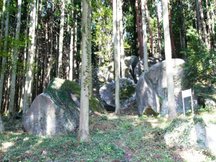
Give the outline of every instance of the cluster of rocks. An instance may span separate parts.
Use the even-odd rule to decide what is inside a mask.
[[[42,135],[54,135],[67,134],[75,131],[79,124],[80,91],[80,87],[77,83],[57,78],[55,78],[43,93],[37,96],[30,107],[25,114],[23,120],[23,124],[26,131],[33,134]],[[159,62],[158,60],[152,60],[152,65],[147,72],[142,72],[143,68],[143,63],[135,56],[125,57],[126,72],[126,78],[120,78],[120,106],[123,111],[129,107],[137,107],[138,113],[140,116],[144,113],[156,115],[159,114],[164,115],[168,114],[167,84],[166,67],[166,61]],[[96,108],[98,110],[102,112],[104,108],[109,111],[115,111],[115,84],[113,76],[114,68],[113,64],[111,64],[103,71],[97,70],[97,75],[99,82],[104,84],[98,90],[100,100],[94,99],[94,103],[90,101],[90,106],[92,110]],[[177,112],[182,113],[182,101],[181,92],[183,89],[182,85],[184,74],[183,66],[185,62],[181,59],[172,59],[173,68],[175,105]],[[209,101],[209,104],[215,104]],[[186,107],[190,107],[187,104]],[[1,127],[1,121],[0,123],[0,129]]]

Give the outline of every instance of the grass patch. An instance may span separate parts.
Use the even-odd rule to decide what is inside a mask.
[[[112,114],[104,114],[102,115],[92,115],[90,118],[90,127],[91,141],[88,143],[77,143],[77,134],[73,134],[65,136],[61,136],[50,138],[40,137],[29,135],[20,131],[18,132],[20,133],[8,131],[0,135],[0,161],[20,161],[24,162],[45,161],[68,161],[72,162],[85,161],[93,162],[98,161],[108,162],[112,161],[151,162],[162,162],[185,161],[174,148],[171,149],[167,147],[164,138],[164,133],[171,131],[175,128],[181,126],[181,123],[190,121],[190,119],[185,118],[173,120],[172,122],[160,117],[149,117],[145,116],[139,117],[130,115],[120,116],[116,116]]]

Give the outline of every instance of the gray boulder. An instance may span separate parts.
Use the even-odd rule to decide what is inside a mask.
[[[30,109],[27,112],[23,119],[23,125],[26,132],[36,135],[47,136],[49,136],[67,134],[68,134],[74,131],[78,126],[79,116],[79,112],[77,109],[73,109],[73,110],[63,105],[60,105],[53,100],[48,94],[44,93],[38,95],[35,99],[31,105]]]
[[[23,120],[23,126],[26,132],[36,135],[49,136],[68,134],[76,130],[79,124],[79,117],[80,95],[80,86],[75,82],[63,79],[55,78],[48,86],[46,90],[41,94],[36,97],[28,110],[24,113]],[[90,109],[93,111],[104,112],[102,106],[96,98],[92,97],[90,100]]]
[[[216,125],[211,123],[207,122],[201,118],[196,116],[192,119],[177,119],[173,121],[172,122],[168,128],[166,128],[166,131],[164,135],[165,143],[170,147],[179,147],[183,148],[194,147],[202,149],[206,149],[210,151],[215,157],[216,153],[216,144],[215,133]]]
[[[145,112],[149,112],[149,110],[153,110],[153,112],[162,114],[163,115],[168,114],[168,110],[167,87],[166,66],[166,62],[164,61],[156,64],[150,67],[148,71],[143,73],[140,77],[136,87],[136,98],[138,109],[138,114],[141,115]],[[182,88],[183,70],[184,60],[180,59],[173,59],[173,66],[174,86],[175,104],[177,112],[182,112],[182,103],[181,94]]]
[[[126,108],[132,103],[135,101],[135,86],[134,82],[130,79],[126,78],[121,78],[120,81],[120,106],[122,109]],[[99,91],[100,97],[104,104],[104,107],[109,111],[114,111],[115,109],[115,82],[113,81],[105,84],[101,87]]]

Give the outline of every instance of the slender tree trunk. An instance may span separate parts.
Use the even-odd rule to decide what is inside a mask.
[[[15,106],[14,102],[16,87],[16,81],[17,65],[17,61],[19,48],[16,46],[15,45],[12,57],[12,76],[10,85],[11,85],[10,89],[9,104],[9,113],[13,115],[14,111],[14,104]],[[18,0],[18,7],[17,20],[16,31],[15,40],[19,40],[20,31],[21,21],[21,10],[22,0]]]
[[[32,97],[32,86],[34,74],[33,73],[33,67],[35,55],[35,48],[36,34],[35,36],[36,30],[36,11],[37,5],[36,0],[32,0],[34,1],[30,4],[30,16],[29,33],[29,37],[31,38],[31,42],[30,40],[28,48],[27,67],[27,71],[25,81],[25,87],[23,101],[23,114],[25,114],[27,109],[29,108],[31,103]]]
[[[90,67],[89,65],[91,64],[90,59],[90,52],[92,51],[89,51],[91,43],[90,44],[91,39],[89,39],[91,34],[91,31],[89,27],[91,25],[89,24],[91,19],[90,6],[91,6],[90,1],[84,0],[82,0],[82,67],[81,90],[81,95],[80,110],[80,114],[79,133],[78,138],[80,142],[87,142],[90,140],[89,131],[89,81],[91,78],[90,74],[89,73]]]
[[[20,99],[18,103],[18,104],[22,111],[23,111],[24,107],[24,102],[25,86],[25,77],[27,76],[23,75],[25,76],[22,76],[20,80],[21,80],[20,83],[21,81],[20,91],[19,95]],[[26,38],[25,43],[25,45],[23,55],[20,56],[21,59],[19,59],[23,61],[22,64],[24,65],[22,70],[25,72],[27,71],[27,61],[28,45],[28,41]],[[25,36],[23,37],[28,38],[28,29],[26,26],[24,34]],[[30,18],[28,15],[27,17],[26,24],[29,24],[29,20]]]
[[[201,24],[200,15],[200,11],[199,0],[196,0],[196,24],[198,33],[202,32],[201,31],[201,25],[200,22]]]
[[[202,28],[202,32],[203,34],[202,35],[204,36],[202,36],[205,43],[208,49],[210,49],[209,43],[208,40],[207,32],[206,25],[204,18],[203,6],[202,5],[202,0],[199,0],[199,4],[200,14],[200,19]]]
[[[138,53],[141,59],[142,57],[143,59],[143,52],[144,54],[143,49],[143,44],[142,29],[142,20],[141,13],[140,9],[139,0],[135,0],[136,17],[136,25],[137,39]]]
[[[147,1],[145,0],[141,0],[141,2],[144,1],[144,9],[146,16],[146,24],[148,28],[150,43],[150,52],[152,55],[153,57],[154,55],[154,42],[153,44],[154,40],[153,42],[154,37],[153,39],[153,34],[150,24],[151,19],[150,16],[148,8]]]
[[[147,71],[148,69],[148,58],[147,43],[147,31],[146,33],[147,28],[145,14],[145,7],[146,3],[145,5],[146,1],[145,0],[141,0],[141,4],[142,16],[142,31],[143,35],[142,33],[143,37],[143,52],[144,50],[143,57],[144,55],[143,59],[144,65],[144,70]]]
[[[125,77],[125,69],[126,67],[124,61],[125,56],[124,51],[124,32],[123,27],[124,29],[123,24],[123,8],[122,10],[123,4],[123,0],[119,0],[119,13],[120,17],[119,15],[120,23],[120,45],[121,61],[121,77]]]
[[[74,50],[74,27],[71,27],[70,30],[70,47],[69,62],[70,67],[69,70],[69,80],[71,80],[72,82],[73,78],[73,72],[74,68],[73,70],[74,59],[73,55],[74,53],[73,48]],[[73,16],[73,12],[72,10],[72,14]]]
[[[62,3],[61,6],[61,12],[60,23],[60,27],[59,42],[59,48],[58,63],[58,67],[57,71],[58,73],[58,77],[63,77],[61,76],[62,74],[60,73],[64,72],[62,70],[62,60],[63,54],[64,36],[64,30],[65,14],[65,0],[62,0],[61,3]]]
[[[119,0],[113,0],[113,33],[114,57],[115,75],[115,112],[116,114],[120,114],[120,31],[120,26],[119,9]]]
[[[211,26],[212,32],[211,30],[213,36],[215,34],[215,30],[216,18],[216,12],[215,14],[216,6],[216,0],[215,1],[215,3],[212,2],[210,7],[211,9]]]
[[[79,76],[78,78],[79,74],[79,69],[77,57],[78,55],[78,23],[77,16],[77,12],[75,9],[74,14],[73,18],[74,16],[74,22],[75,20],[73,29],[74,33],[74,39],[73,43],[74,41],[73,49],[74,65],[73,64],[74,72],[73,70],[74,74],[74,77],[76,78],[73,78],[78,80]]]
[[[169,12],[169,25],[171,40],[172,54],[172,56],[175,58],[177,58],[176,52],[175,45],[174,37],[172,27],[172,14],[173,13]]]
[[[0,37],[1,41],[3,37],[4,25],[5,11],[5,6],[6,0],[3,0],[2,9],[0,17],[1,15],[1,26]]]
[[[157,7],[157,44],[158,50],[156,51],[158,51],[157,55],[154,56],[157,58],[161,58],[162,51],[161,50],[162,47],[161,46],[162,42],[161,44],[161,26],[160,24],[162,16],[161,13],[161,4],[160,0],[157,0],[155,1],[157,6],[156,9]]]
[[[7,40],[9,29],[9,10],[10,0],[7,0],[6,3],[6,13],[5,26],[4,31],[5,31],[4,35],[5,41],[4,39],[3,52],[7,53],[5,52],[7,52],[8,40]],[[3,57],[2,60],[1,68],[0,83],[0,110],[1,110],[3,98],[3,86],[5,78],[5,68],[7,60],[6,57]]]
[[[167,83],[168,93],[168,100],[169,118],[171,119],[175,118],[177,115],[175,107],[174,89],[173,75],[173,71],[172,54],[171,42],[170,38],[169,21],[168,1],[169,0],[162,0],[163,10],[163,22],[165,47],[166,66]]]
[[[207,34],[208,48],[209,50],[211,47],[211,38],[210,40],[211,34],[211,30],[212,32],[211,26],[212,28],[211,23],[210,11],[209,4],[210,6],[209,1],[210,0],[206,0],[206,25],[208,28],[206,30]]]
[[[182,2],[183,1],[179,0],[180,12],[181,15],[180,20],[181,27],[180,28],[180,34],[179,32],[180,36],[180,40],[181,50],[185,51],[186,47],[186,32],[185,21],[184,12],[182,4]]]

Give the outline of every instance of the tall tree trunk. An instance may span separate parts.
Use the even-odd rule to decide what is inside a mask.
[[[78,75],[79,77],[79,69],[77,57],[78,57],[78,23],[77,16],[77,12],[75,9],[74,14],[73,18],[74,16],[74,22],[75,20],[73,29],[74,33],[74,39],[73,43],[74,41],[73,50],[74,54],[73,52],[74,62],[73,60],[74,64],[73,66],[74,70],[74,77],[76,78],[73,78],[78,80],[79,79]]]
[[[144,1],[144,9],[146,16],[146,24],[149,24],[147,25],[148,29],[150,42],[150,52],[152,55],[153,57],[154,55],[154,45],[153,41],[154,43],[153,38],[154,40],[152,30],[150,24],[151,19],[150,16],[148,8],[147,1],[145,0],[141,0],[141,2]]]
[[[169,118],[171,119],[175,118],[177,115],[175,107],[174,89],[173,75],[173,71],[172,54],[171,42],[170,38],[169,21],[168,1],[169,0],[162,0],[163,10],[163,22],[165,47],[166,66],[167,83],[168,93],[168,100]]]
[[[201,31],[201,23],[200,25],[201,21],[200,16],[200,11],[199,0],[195,0],[196,2],[196,27],[199,34]]]
[[[74,56],[74,50],[73,52],[74,48],[74,27],[71,27],[70,30],[70,47],[69,62],[69,67],[70,65],[69,70],[69,80],[71,80],[72,82],[73,78],[73,72],[74,68],[73,70],[74,59],[73,54]],[[73,11],[72,9],[72,11],[72,18],[74,14]]]
[[[3,0],[2,7],[1,16],[0,14],[1,18],[0,16],[1,20],[1,26],[0,37],[1,41],[3,37],[4,25],[5,11],[5,6],[6,0]]]
[[[82,70],[81,75],[82,73],[81,84],[81,95],[80,110],[80,114],[79,133],[78,138],[80,142],[87,142],[90,140],[89,131],[89,81],[91,78],[90,74],[89,73],[90,67],[89,65],[91,64],[90,59],[90,52],[92,51],[89,51],[91,43],[90,44],[91,39],[89,39],[91,34],[90,26],[91,14],[91,8],[90,10],[91,5],[90,1],[84,0],[82,0]]]
[[[209,28],[206,29],[207,35],[208,47],[210,50],[211,46],[211,37],[210,39],[211,35],[211,30],[212,32],[211,26],[212,28],[211,24],[210,9],[209,4],[210,6],[209,1],[210,0],[206,0],[206,26]]]
[[[211,4],[210,9],[211,7],[211,19],[212,23],[211,21],[211,26],[212,32],[211,30],[213,36],[215,34],[215,30],[216,18],[216,12],[215,14],[216,6],[216,0],[215,3],[211,2],[213,3],[209,3]]]
[[[138,53],[141,59],[142,57],[143,59],[143,52],[144,54],[143,49],[143,44],[142,29],[142,22],[141,11],[139,3],[139,0],[135,0],[136,17],[136,25],[137,39]]]
[[[120,15],[119,17],[120,21],[119,19],[120,23],[120,45],[121,61],[121,77],[125,77],[125,69],[126,67],[124,61],[125,56],[124,49],[124,32],[123,28],[124,30],[123,23],[123,8],[122,10],[123,4],[123,0],[119,0],[120,5],[119,6],[119,15]]]
[[[30,40],[28,48],[27,67],[27,71],[25,79],[25,87],[23,101],[23,114],[25,114],[27,109],[29,108],[31,103],[32,97],[32,86],[34,74],[33,73],[33,67],[35,55],[35,48],[36,34],[35,36],[36,30],[36,11],[37,5],[36,0],[32,0],[34,1],[30,4],[30,16],[29,33],[29,37],[31,38],[31,42]]]
[[[21,80],[20,92],[19,97],[20,95],[20,99],[18,104],[22,111],[23,111],[24,107],[23,103],[24,104],[25,87],[25,77],[27,76],[23,75],[20,80]],[[25,43],[23,55],[20,56],[22,61],[23,61],[22,64],[24,65],[22,70],[25,71],[27,71],[27,61],[28,45],[28,41],[26,38]],[[25,36],[23,37],[28,38],[28,29],[26,26],[24,33]],[[26,24],[29,24],[30,17],[28,15],[27,17]]]
[[[143,52],[144,50],[143,57],[144,55],[143,59],[144,65],[144,70],[147,71],[148,69],[148,58],[147,43],[147,31],[146,33],[147,27],[146,23],[145,12],[146,0],[141,0],[141,4],[142,16],[142,27],[143,43]]]
[[[176,52],[175,45],[174,37],[172,27],[172,14],[173,13],[169,12],[169,27],[171,39],[171,44],[172,52],[172,56],[175,58],[177,58]]]
[[[180,36],[180,40],[181,50],[185,51],[186,47],[186,34],[185,21],[184,12],[182,2],[181,0],[177,1],[179,2],[180,10],[180,16],[181,14],[180,19],[180,25],[181,23],[180,30],[180,34],[179,32]]]
[[[58,77],[63,77],[61,76],[62,74],[60,73],[64,72],[62,70],[62,60],[63,54],[64,36],[64,30],[65,14],[65,0],[62,0],[61,3],[62,3],[61,6],[61,11],[60,22],[60,26],[59,41],[59,48],[58,63],[58,67],[57,71],[58,73]]]
[[[5,53],[7,52],[8,44],[8,40],[7,40],[9,29],[9,10],[10,0],[7,0],[6,3],[6,10],[5,25],[4,31],[5,31],[4,35],[5,41],[4,39],[3,52]],[[2,60],[1,68],[0,83],[0,110],[1,110],[3,98],[3,86],[5,78],[5,68],[7,60],[6,57],[3,57]]]
[[[161,41],[161,26],[160,24],[162,16],[161,13],[162,8],[161,5],[161,1],[159,0],[155,0],[156,4],[157,16],[157,49],[158,47],[157,54],[155,56],[156,58],[160,58],[162,57],[161,53],[162,55],[161,44],[162,44]]]
[[[17,66],[17,62],[19,47],[18,48],[15,44],[14,50],[12,56],[12,74],[11,81],[10,85],[11,85],[10,89],[9,104],[9,113],[13,115],[14,111],[14,102],[16,87],[16,80]],[[17,3],[18,7],[17,18],[16,31],[15,40],[18,41],[19,39],[20,34],[21,20],[21,10],[22,0],[18,0],[18,5]]]
[[[207,32],[206,25],[204,18],[204,13],[202,4],[202,0],[199,0],[199,4],[200,14],[200,20],[202,28],[202,35],[204,36],[202,36],[205,43],[208,49],[210,49],[210,46],[209,45]]]
[[[120,81],[119,83],[120,77],[120,31],[120,25],[119,8],[119,0],[113,0],[113,38],[114,52],[114,56],[115,78],[115,112],[116,114],[120,114]]]

